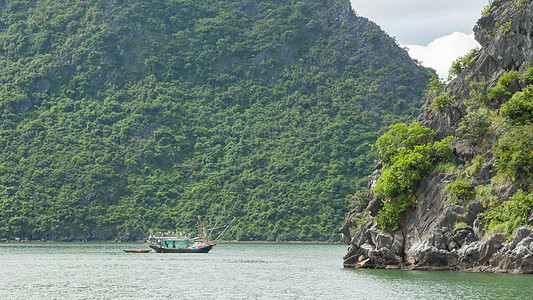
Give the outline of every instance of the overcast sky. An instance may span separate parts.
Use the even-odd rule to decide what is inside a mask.
[[[391,36],[396,38],[402,45],[406,45],[411,50],[409,55],[420,60],[425,65],[437,70],[441,78],[445,78],[450,64],[456,58],[463,55],[476,46],[476,42],[473,39],[472,29],[479,18],[483,9],[487,4],[489,0],[361,0],[351,0],[352,6],[358,15],[366,17],[378,24],[381,28]]]

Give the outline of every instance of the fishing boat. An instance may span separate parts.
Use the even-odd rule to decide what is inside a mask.
[[[159,253],[207,253],[216,245],[213,243],[202,239],[198,237],[188,238],[181,235],[180,234],[170,233],[165,234],[161,233],[157,233],[149,235],[149,247],[153,249]]]
[[[129,253],[147,253],[151,251],[152,250],[138,249],[123,249],[124,252]]]
[[[217,228],[218,221],[213,228],[207,228],[203,226],[200,216],[198,216],[198,221],[197,223],[198,229],[202,237],[195,236],[191,237],[178,232],[170,233],[164,233],[160,232],[154,233],[150,228],[150,235],[148,238],[149,247],[160,253],[207,253],[216,245],[215,243],[226,231],[231,225],[235,219],[235,218],[226,225],[218,226]],[[222,233],[219,234],[218,237],[213,240],[211,238],[213,231],[223,229]]]

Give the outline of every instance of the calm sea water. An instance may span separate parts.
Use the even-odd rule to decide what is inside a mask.
[[[160,254],[153,252],[145,254],[126,254],[121,249],[148,248],[145,244],[135,243],[23,243],[19,244],[0,244],[0,299],[192,299],[196,298],[217,299],[450,299],[533,299],[533,275],[478,274],[443,272],[421,272],[343,269],[341,262],[348,246],[336,244],[277,244],[228,243],[218,244],[209,254]]]

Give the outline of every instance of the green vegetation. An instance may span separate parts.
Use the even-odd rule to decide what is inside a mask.
[[[475,48],[473,49],[472,49],[465,55],[456,59],[452,64],[449,71],[449,75],[450,77],[457,76],[464,70],[468,70],[472,68],[475,61],[475,59],[479,53],[480,49],[479,48]]]
[[[351,197],[350,202],[350,208],[365,208],[369,205],[370,199],[368,191],[363,191],[359,190]]]
[[[338,229],[353,193],[364,188],[375,157],[368,149],[390,124],[411,121],[418,113],[423,101],[422,92],[433,72],[416,65],[400,47],[372,24],[351,14],[338,23],[330,16],[343,11],[336,1],[185,0],[149,1],[54,1],[1,1],[0,64],[0,236],[39,239],[105,239],[138,234],[137,223],[138,216],[153,228],[191,230],[200,214],[208,223],[224,211],[228,219],[238,218],[224,238],[273,240],[280,239],[326,240],[339,238]]]
[[[507,129],[503,135],[494,146],[494,152],[496,155],[496,159],[495,163],[499,173],[501,173],[512,180],[520,180],[523,184],[532,188],[531,183],[531,178],[533,178],[533,125],[515,126]]]
[[[487,89],[487,99],[493,102],[501,102],[511,97],[512,93],[505,87],[501,85],[498,84],[497,86],[491,87]]]
[[[457,165],[455,161],[448,161],[444,162],[441,162],[434,166],[433,171],[434,172],[452,174],[458,174],[458,172]]]
[[[510,200],[505,202],[501,206],[497,201],[490,204],[489,208],[482,216],[486,223],[487,233],[497,232],[504,232],[510,240],[515,230],[522,226],[526,223],[529,214],[533,209],[533,193],[526,194],[523,190],[519,190]]]
[[[480,82],[472,81],[471,83],[470,81],[471,90],[469,94],[471,100],[467,102],[471,102],[486,105],[488,104],[488,100],[486,92],[487,92],[487,83],[485,82]],[[473,103],[469,103],[467,104],[471,104]]]
[[[529,7],[531,5],[532,1],[533,0],[519,0],[517,6],[517,7],[524,8]]]
[[[521,75],[521,79],[526,83],[528,84],[532,84],[533,82],[533,67],[530,67],[524,71]]]
[[[438,79],[439,78],[433,77],[428,86],[428,93],[432,93],[432,92],[436,94],[436,96],[431,104],[431,106],[435,112],[441,113],[446,105],[451,104],[456,102],[455,96],[450,96],[449,92],[444,92],[445,84]]]
[[[471,184],[463,180],[457,180],[447,185],[446,191],[450,197],[448,203],[452,204],[456,204],[464,206],[468,204],[474,200],[476,195],[474,188]]]
[[[441,113],[445,107],[445,106],[449,104],[456,103],[456,101],[455,96],[451,96],[447,93],[442,93],[435,97],[434,99],[431,105],[431,106],[436,112]]]
[[[414,122],[408,126],[402,123],[389,126],[389,130],[378,139],[372,148],[376,153],[383,163],[387,164],[398,152],[400,148],[411,150],[416,146],[431,142],[435,137],[435,133],[430,129],[421,126],[420,123]]]
[[[520,76],[519,75],[516,71],[512,70],[512,71],[505,72],[498,80],[498,85],[508,88],[512,81],[516,81],[520,80]]]
[[[379,138],[373,147],[383,164],[383,174],[378,180],[374,189],[376,196],[383,198],[383,206],[377,217],[377,221],[380,227],[384,229],[396,230],[400,226],[399,222],[403,213],[416,205],[415,193],[419,180],[430,171],[437,164],[450,161],[453,156],[452,151],[449,145],[450,139],[434,142],[435,133],[431,130],[423,127],[418,123],[414,122],[408,126],[404,124],[397,124],[389,127],[389,131]]]
[[[500,77],[496,86],[487,88],[487,99],[489,100],[488,105],[497,105],[507,100],[514,94],[509,90],[509,86],[513,80],[517,81],[520,80],[520,77],[516,71],[510,71],[506,72]]]
[[[505,35],[508,34],[515,35],[513,34],[515,33],[511,32],[513,20],[511,19],[506,22],[502,24],[498,27],[498,30],[500,33]]]
[[[477,174],[478,173],[485,162],[485,161],[482,155],[476,155],[469,164],[467,164],[466,168],[463,173],[469,177],[471,177]]]
[[[482,12],[481,15],[483,16],[487,16],[494,1],[495,0],[489,0],[489,3],[484,7]]]
[[[509,101],[502,105],[500,112],[501,116],[508,118],[509,121],[514,124],[533,124],[533,86],[530,85],[522,91],[520,91],[514,94]]]
[[[479,111],[473,111],[464,117],[459,124],[456,131],[456,136],[465,139],[469,139],[473,141],[478,145],[482,141],[490,130],[491,122],[487,115]]]
[[[428,85],[428,93],[434,92],[437,94],[439,94],[443,92],[445,88],[445,83],[441,81],[436,77],[432,77],[429,84]]]
[[[455,222],[454,224],[454,228],[457,228],[467,226],[467,223],[463,222]]]
[[[474,188],[476,194],[475,199],[480,201],[480,202],[484,204],[484,206],[489,207],[489,203],[494,203],[498,201],[498,197],[493,193],[496,187],[492,186],[487,186],[479,185]]]

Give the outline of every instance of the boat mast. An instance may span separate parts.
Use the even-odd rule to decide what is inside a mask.
[[[202,236],[203,241],[207,243],[208,241],[208,237],[204,227],[203,226],[200,215],[198,215],[198,219],[197,224]]]

